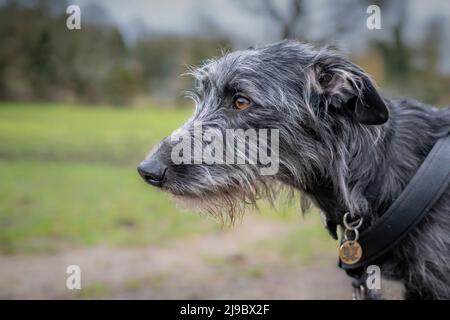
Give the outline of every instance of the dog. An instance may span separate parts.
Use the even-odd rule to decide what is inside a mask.
[[[289,39],[271,45],[228,53],[215,60],[209,60],[201,67],[190,71],[196,83],[191,96],[197,105],[192,117],[179,129],[160,143],[138,167],[139,173],[148,183],[172,194],[176,200],[192,206],[197,210],[234,219],[248,206],[255,205],[258,199],[267,198],[272,202],[283,189],[301,193],[302,209],[307,208],[312,201],[325,216],[325,226],[333,237],[337,238],[336,227],[341,226],[345,212],[357,213],[369,224],[377,221],[402,192],[438,139],[450,133],[450,108],[440,109],[409,99],[389,99],[381,96],[368,74],[331,47],[318,48]],[[405,299],[450,299],[450,188],[447,188],[422,220],[383,260],[379,266],[383,277],[402,282]],[[277,130],[278,140],[277,150],[269,146],[271,152],[278,155],[279,167],[276,173],[269,175],[261,174],[262,164],[258,162],[209,164],[199,161],[191,163],[173,163],[173,150],[181,130],[202,146],[206,143],[194,137],[195,125],[200,122],[203,128],[224,135],[226,129],[260,130],[264,129]],[[195,156],[183,154],[179,154],[188,159]],[[381,297],[375,292],[368,297]]]

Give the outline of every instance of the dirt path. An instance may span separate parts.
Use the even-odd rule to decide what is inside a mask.
[[[330,253],[323,255],[311,265],[298,262],[286,262],[275,252],[260,247],[261,241],[282,236],[291,226],[254,217],[246,219],[244,223],[230,230],[224,230],[178,242],[163,248],[150,247],[123,249],[100,247],[73,250],[51,255],[27,256],[0,256],[0,298],[36,298],[40,299],[55,298],[100,298],[163,299],[167,298],[194,299],[345,299],[351,298],[351,287],[349,279],[336,267],[336,257]],[[80,265],[82,274],[82,290],[66,290],[66,267],[73,264]]]

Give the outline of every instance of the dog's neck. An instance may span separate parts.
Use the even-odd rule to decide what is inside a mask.
[[[336,238],[336,226],[342,223],[342,216],[349,211],[366,217],[366,227],[372,221],[381,216],[401,193],[416,171],[434,144],[448,129],[448,125],[443,120],[441,127],[436,119],[428,115],[428,120],[417,121],[421,113],[427,111],[409,102],[409,109],[415,112],[401,112],[404,106],[386,100],[390,108],[391,114],[390,120],[382,126],[377,128],[373,127],[365,128],[361,126],[357,142],[350,141],[345,145],[346,155],[341,159],[336,159],[337,165],[330,164],[330,172],[328,176],[314,174],[314,179],[302,185],[300,189],[311,197],[316,204],[325,214],[328,230]],[[373,133],[369,130],[379,130],[379,139],[374,144]],[[373,147],[369,151],[362,149],[361,145]],[[414,131],[405,126],[415,125]],[[360,154],[364,151],[368,154]]]

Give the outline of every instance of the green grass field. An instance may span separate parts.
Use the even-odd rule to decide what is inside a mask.
[[[136,166],[154,144],[180,125],[192,113],[188,108],[163,110],[119,109],[104,107],[72,106],[53,104],[22,104],[2,103],[0,107],[0,253],[32,253],[47,252],[75,246],[98,245],[129,246],[153,244],[161,245],[171,240],[220,228],[220,224],[196,215],[178,211],[167,195],[146,185],[136,173]],[[298,218],[293,208],[284,210],[276,219],[291,221]],[[288,245],[287,250],[297,250],[292,245]],[[328,237],[323,230],[319,237]],[[293,235],[287,235],[288,244]],[[312,228],[317,231],[317,222]],[[267,215],[272,220],[275,215]]]

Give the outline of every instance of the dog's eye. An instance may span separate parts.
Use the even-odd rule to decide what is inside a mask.
[[[246,109],[251,106],[252,102],[249,99],[242,96],[239,96],[235,97],[233,105],[235,109],[242,110]]]

